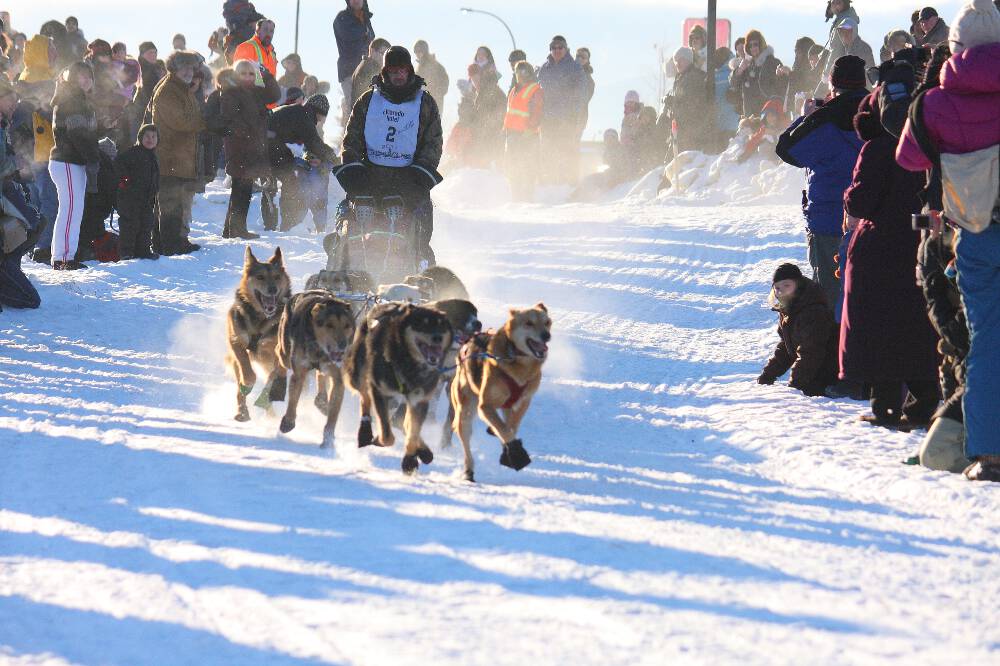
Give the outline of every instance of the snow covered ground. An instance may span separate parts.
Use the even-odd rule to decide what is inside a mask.
[[[507,306],[547,302],[555,321],[552,359],[522,434],[535,463],[519,474],[498,466],[498,444],[476,427],[477,485],[462,482],[456,446],[411,480],[399,473],[400,450],[359,452],[353,447],[357,402],[346,401],[334,456],[317,450],[323,419],[309,406],[291,436],[278,435],[277,420],[257,411],[249,424],[233,422],[232,383],[223,372],[223,318],[242,265],[243,244],[219,238],[227,193],[214,189],[197,202],[193,239],[205,248],[192,256],[109,265],[67,275],[30,267],[44,301],[40,311],[0,313],[0,662],[108,664],[462,664],[867,663],[986,664],[1000,661],[996,600],[1000,591],[1000,489],[900,464],[917,447],[919,436],[878,431],[857,422],[860,403],[806,398],[782,386],[759,387],[752,383],[776,338],[765,298],[770,273],[780,260],[805,261],[795,189],[764,205],[690,205],[648,196],[588,205],[511,205],[489,175],[466,173],[440,186],[435,243],[439,258],[465,279],[487,325],[501,325]],[[325,261],[317,235],[268,235],[252,244],[260,257],[280,243],[297,288]]]

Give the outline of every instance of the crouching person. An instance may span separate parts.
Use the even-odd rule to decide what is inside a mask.
[[[118,180],[117,206],[119,213],[119,233],[120,255],[121,260],[134,258],[157,259],[158,255],[151,249],[153,231],[155,224],[155,206],[159,180],[159,168],[155,151],[159,136],[156,125],[148,124],[141,127],[137,136],[136,144],[117,156],[115,164]]]
[[[775,309],[779,314],[778,332],[780,340],[758,379],[758,384],[769,385],[791,369],[789,385],[809,396],[823,396],[825,388],[836,381],[838,372],[837,356],[839,332],[821,286],[803,276],[797,265],[783,264],[775,271],[772,282],[772,295],[776,303]]]

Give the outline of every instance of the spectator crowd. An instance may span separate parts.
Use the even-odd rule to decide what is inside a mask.
[[[1000,127],[1000,12],[992,0],[970,0],[948,25],[932,6],[918,9],[874,46],[861,37],[862,18],[850,0],[829,0],[822,43],[804,35],[795,41],[793,62],[782,64],[762,29],[750,29],[729,48],[710,44],[704,25],[695,25],[666,65],[673,84],[656,109],[631,90],[624,97],[621,125],[604,133],[603,170],[579,183],[581,141],[596,88],[590,50],[555,34],[538,66],[517,49],[499,66],[490,47],[480,46],[455,84],[426,41],[418,39],[410,52],[376,33],[368,0],[347,0],[334,19],[342,136],[325,130],[332,86],[308,74],[299,53],[279,58],[273,43],[278,26],[247,1],[225,0],[222,12],[225,25],[208,36],[207,56],[189,48],[184,34],[175,35],[166,57],[148,40],[131,50],[125,43],[86,38],[76,18],[46,21],[32,37],[15,29],[9,12],[0,12],[0,176],[2,183],[0,306],[39,307],[39,296],[20,268],[25,255],[56,270],[79,270],[94,260],[153,259],[198,251],[189,238],[194,196],[224,172],[231,193],[222,236],[255,239],[247,220],[253,195],[259,192],[264,229],[287,231],[309,219],[319,232],[327,228],[329,179],[333,171],[351,197],[371,187],[356,178],[360,171],[393,183],[427,215],[430,234],[430,190],[440,179],[437,167],[494,168],[505,172],[516,200],[531,200],[538,184],[578,186],[580,191],[605,190],[643,175],[691,151],[784,162],[805,171],[802,204],[810,276],[792,263],[776,268],[771,293],[781,339],[757,381],[769,385],[790,370],[790,386],[809,394],[870,400],[871,412],[861,418],[875,426],[908,430],[930,427],[917,460],[930,467],[964,472],[971,479],[1000,480],[1000,412],[992,404],[1000,389],[1000,213],[998,171]],[[368,134],[386,129],[365,122],[372,108],[416,115],[412,154],[373,155]],[[443,137],[440,110],[447,99],[457,106],[457,123]]]

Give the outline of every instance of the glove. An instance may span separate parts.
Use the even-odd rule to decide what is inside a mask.
[[[415,184],[429,191],[443,180],[443,177],[435,170],[425,167],[419,167],[415,165],[410,165],[407,170],[410,180]]]
[[[757,378],[757,383],[760,385],[773,385],[777,379],[773,376],[763,373]]]

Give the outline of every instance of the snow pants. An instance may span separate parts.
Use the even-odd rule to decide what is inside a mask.
[[[58,210],[53,227],[51,247],[51,261],[73,261],[78,248],[80,228],[84,210],[87,180],[86,166],[49,160],[49,173],[56,188],[58,199]]]
[[[0,259],[0,311],[3,306],[18,308],[34,309],[40,306],[40,298],[38,292],[30,282],[21,269],[21,254],[9,254]]]
[[[958,271],[958,284],[966,312],[970,335],[970,350],[966,360],[966,381],[963,402],[966,430],[966,456],[971,459],[985,455],[1000,455],[1000,358],[1000,225],[994,224],[979,234],[961,230],[956,249],[956,264]]]
[[[835,260],[842,241],[842,235],[827,235],[808,231],[807,235],[808,249],[808,259],[813,271],[813,280],[819,284],[826,296],[828,305],[832,311],[837,311],[837,305],[843,298],[843,292],[841,282],[837,275],[838,264]]]
[[[40,162],[32,164],[32,170],[34,178],[31,188],[35,203],[44,219],[44,224],[40,231],[36,244],[36,248],[51,248],[54,221],[58,213],[58,195],[57,190],[48,170],[48,162]]]

